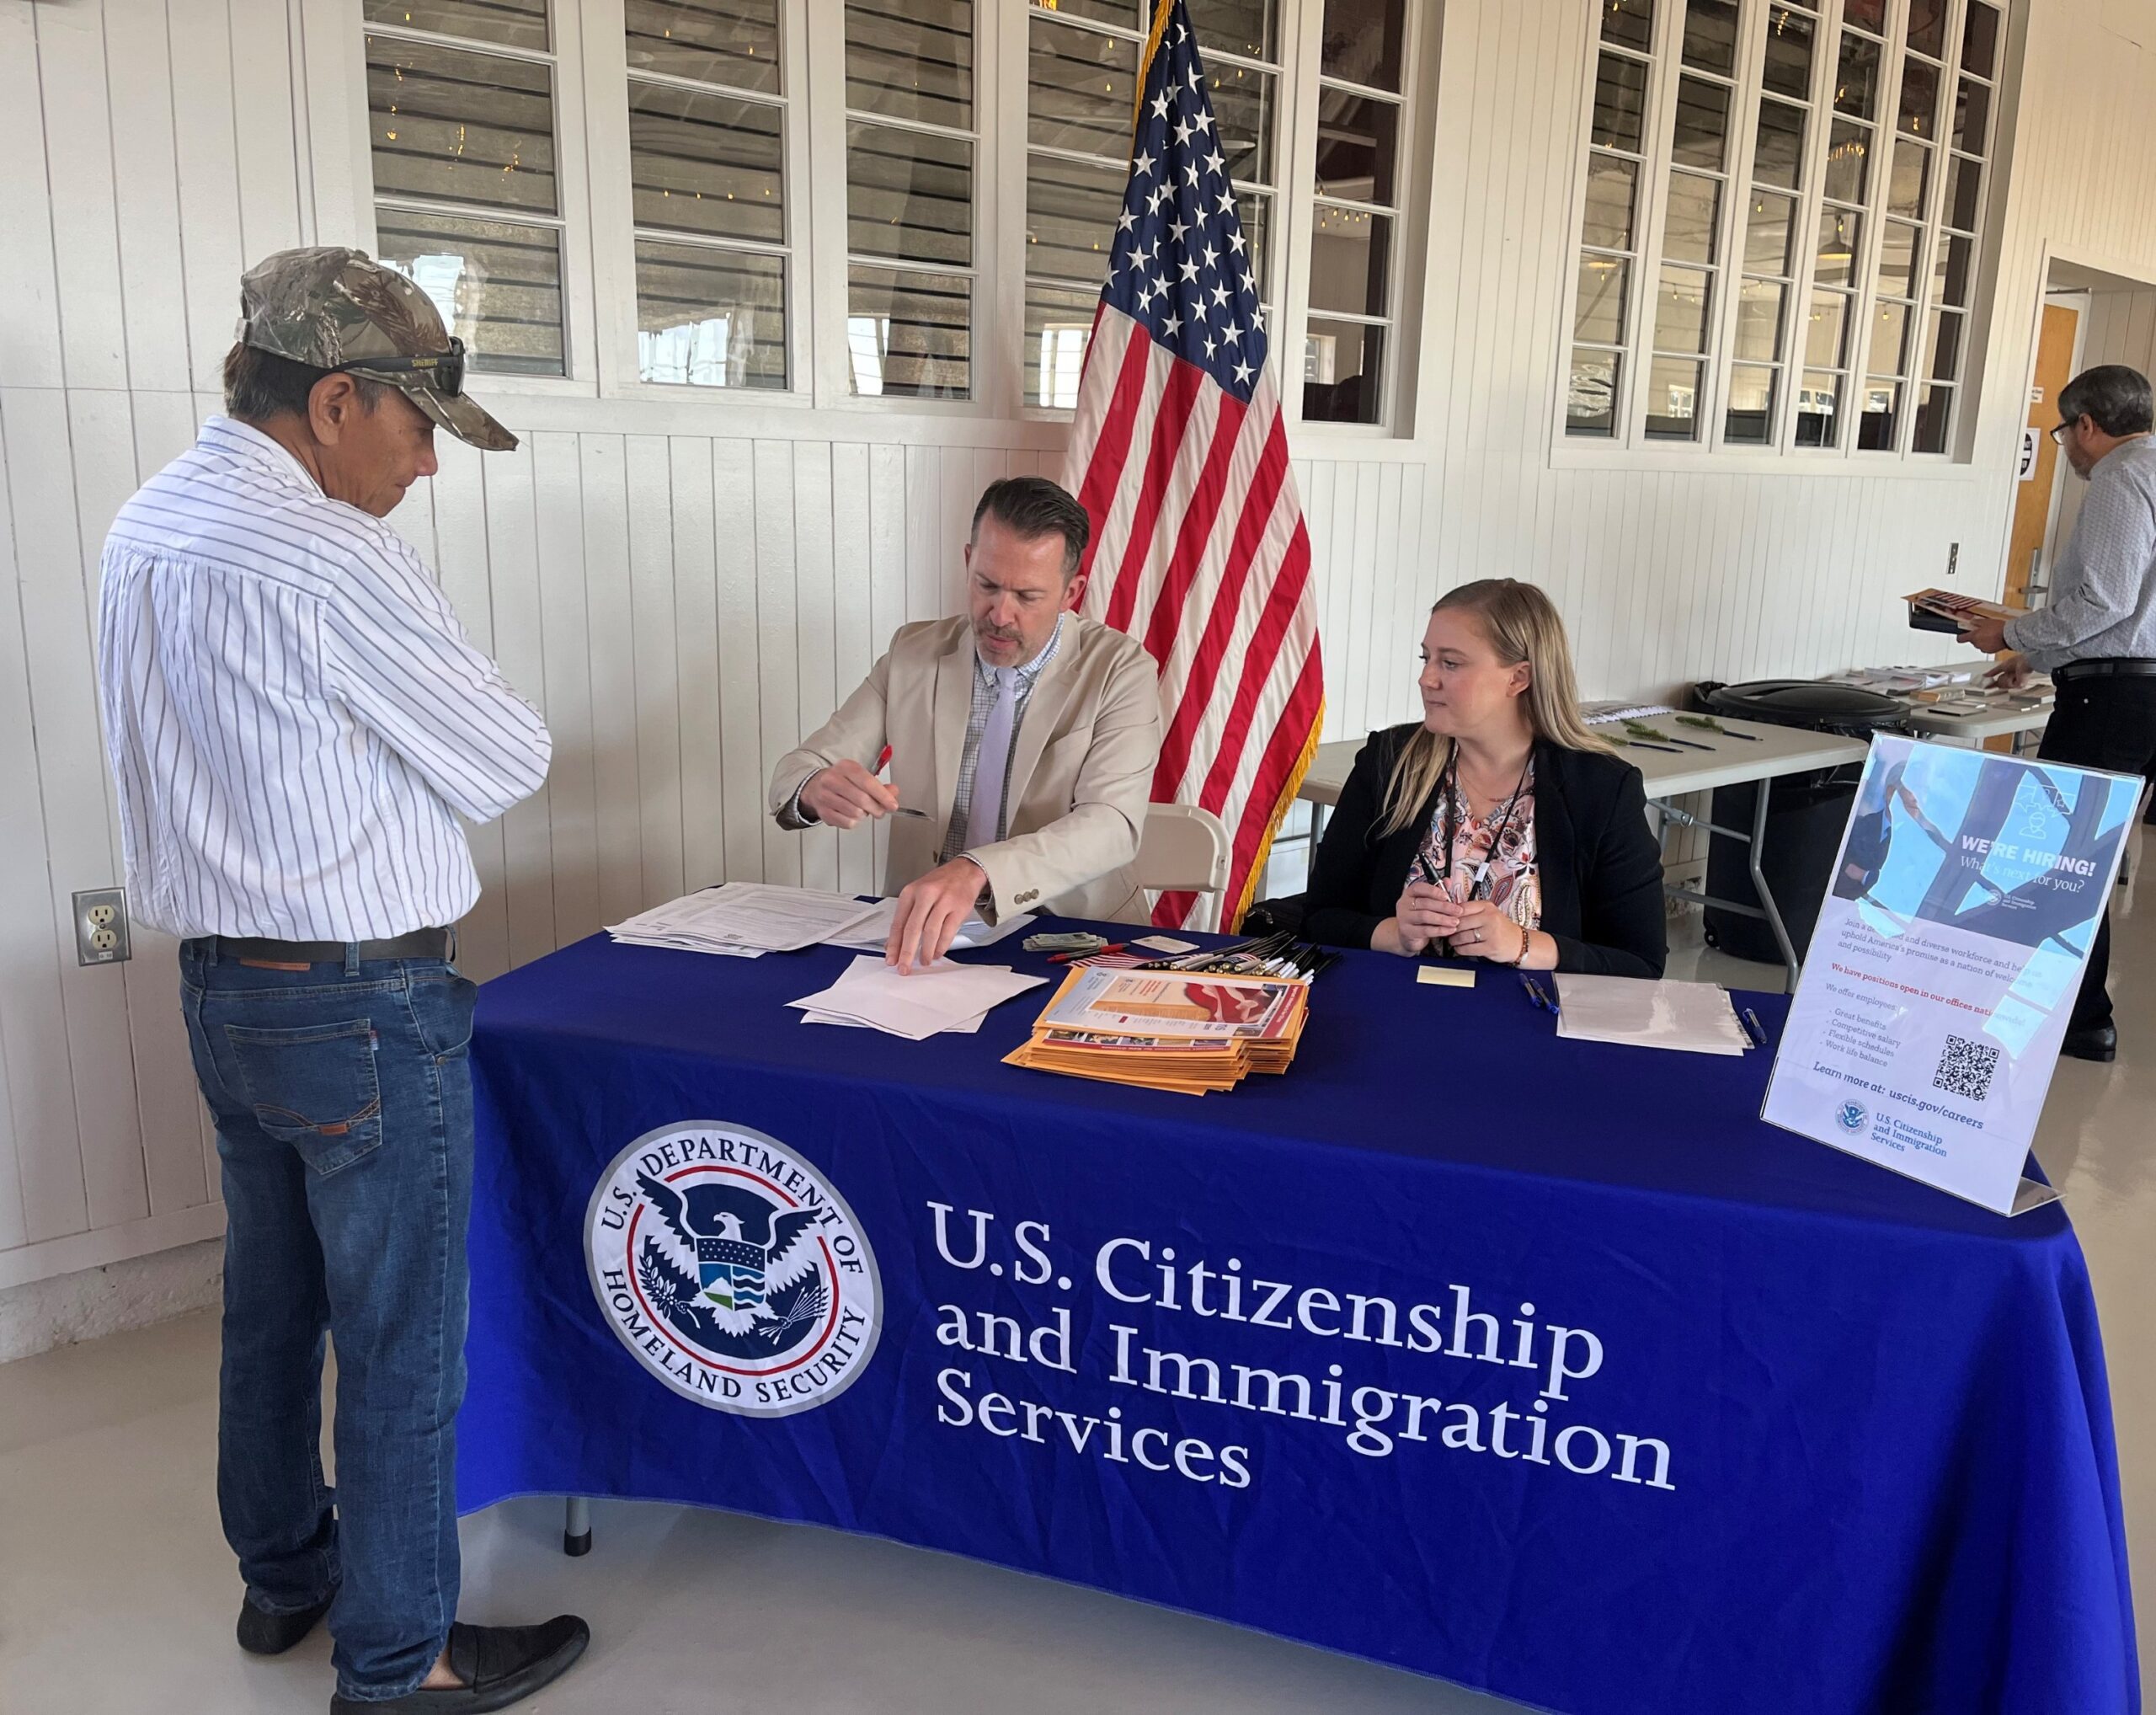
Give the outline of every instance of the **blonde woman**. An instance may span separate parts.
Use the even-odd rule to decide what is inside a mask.
[[[1510,580],[1481,580],[1449,591],[1433,607],[1422,645],[1423,722],[1374,733],[1359,754],[1319,847],[1303,931],[1319,941],[1416,957],[1432,953],[1518,967],[1657,978],[1667,959],[1660,853],[1646,825],[1642,777],[1581,721],[1569,647],[1557,611],[1539,587]]]

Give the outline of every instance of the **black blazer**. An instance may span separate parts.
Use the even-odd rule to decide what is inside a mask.
[[[1559,970],[1653,978],[1663,973],[1667,948],[1662,864],[1657,843],[1646,825],[1643,779],[1638,768],[1611,754],[1579,751],[1539,740],[1534,746],[1534,831],[1544,930],[1557,943]],[[1323,836],[1314,865],[1302,928],[1306,937],[1333,945],[1367,948],[1378,925],[1392,916],[1436,804],[1435,793],[1408,826],[1380,840],[1375,832],[1395,758],[1418,727],[1410,724],[1373,733],[1360,751]]]

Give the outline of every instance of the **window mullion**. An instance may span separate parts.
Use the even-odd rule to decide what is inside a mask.
[[[848,330],[848,232],[846,88],[846,24],[843,0],[796,0],[789,12],[801,22],[799,105],[807,110],[802,127],[808,165],[796,232],[797,291],[809,309],[804,319],[819,330],[832,330],[839,336],[811,339],[808,369],[815,406],[826,409],[848,402],[851,394]]]
[[[1273,245],[1273,279],[1268,283],[1274,294],[1270,349],[1286,422],[1300,425],[1305,405],[1301,353],[1306,349],[1310,316],[1310,283],[1316,213],[1315,193],[1324,0],[1286,0],[1281,24],[1283,66],[1280,83],[1283,106],[1278,144],[1287,151],[1284,161],[1275,162],[1274,177],[1280,184],[1273,213],[1279,236]]]
[[[1932,152],[1933,164],[1920,216],[1919,250],[1913,288],[1914,323],[1908,451],[1911,456],[1930,457],[1942,451],[1951,457],[1961,382],[1968,361],[1968,318],[1954,323],[1958,343],[1954,371],[1940,383],[1949,403],[1938,448],[1923,448],[1919,442],[1930,398],[1935,356],[1932,334],[1940,318],[1940,307],[1934,302],[1931,283],[1948,242],[1945,228],[1948,188],[1954,158],[1954,127],[1967,44],[1968,0],[1953,0],[1949,8],[1940,69],[1940,105]]]
[[[1434,206],[1435,120],[1438,101],[1438,8],[1408,7],[1401,40],[1401,155],[1395,194],[1401,210],[1392,339],[1398,355],[1390,400],[1390,431],[1396,437],[1413,436],[1424,419],[1423,346],[1428,316],[1428,281],[1431,234],[1428,217],[1409,219],[1409,210],[1429,210]]]
[[[591,190],[590,252],[596,381],[602,393],[620,389],[638,377],[637,336],[638,318],[624,0],[586,0],[577,13],[582,37],[583,94]]]
[[[1822,0],[1814,58],[1811,112],[1800,179],[1797,247],[1792,289],[1796,298],[1790,350],[1788,398],[1774,445],[1781,453],[1797,452],[1796,439],[1800,414],[1798,406],[1808,361],[1809,332],[1825,199],[1826,171],[1831,149],[1838,64],[1841,0]],[[1847,441],[1838,437],[1834,454],[1846,455]],[[1812,449],[1801,449],[1810,457]]]
[[[1736,44],[1736,76],[1732,88],[1729,168],[1721,206],[1716,247],[1721,290],[1706,366],[1715,412],[1700,443],[1714,452],[1721,451],[1732,393],[1732,366],[1736,360],[1736,336],[1744,284],[1744,231],[1751,195],[1763,79],[1761,67],[1770,0],[1745,0]]]
[[[1006,288],[1002,258],[1017,255],[1022,275],[1024,147],[1021,117],[1016,153],[1020,201],[1014,211],[1009,196],[1011,151],[1003,98],[1007,37],[1023,42],[1026,24],[1022,12],[985,1],[974,6],[974,72],[973,93],[973,209],[971,396],[976,406],[999,418],[1016,418],[1022,397],[1022,295],[1013,297]]]
[[[1859,408],[1853,415],[1848,451],[1853,456],[1858,450],[1871,369],[1871,348],[1877,305],[1878,265],[1882,250],[1895,142],[1899,134],[1898,112],[1906,51],[1906,26],[1908,0],[1891,0],[1883,50],[1876,157],[1867,178],[1864,238],[1854,307],[1857,320],[1850,345],[1851,381]],[[1898,441],[1906,412],[1896,412],[1895,433]]]
[[[364,19],[361,26],[364,35],[424,46],[439,46],[547,67],[555,66],[561,45],[558,35],[552,48],[535,49],[510,43],[408,25],[401,25],[374,19]]]
[[[1646,382],[1652,373],[1654,317],[1660,297],[1668,196],[1673,175],[1673,142],[1678,87],[1682,72],[1682,6],[1668,5],[1657,8],[1644,134],[1646,147],[1641,176],[1643,205],[1638,211],[1634,289],[1624,332],[1627,381],[1623,446],[1634,450],[1647,443],[1644,424],[1651,397]]]

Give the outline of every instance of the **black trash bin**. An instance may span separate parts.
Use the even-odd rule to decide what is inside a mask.
[[[1761,865],[1799,959],[1809,943],[1828,885],[1833,865],[1861,772],[1860,763],[1780,777],[1772,782]],[[1864,740],[1900,723],[1905,710],[1895,699],[1854,687],[1809,681],[1769,680],[1730,686],[1707,682],[1694,688],[1694,708],[1717,715],[1844,735]],[[1780,964],[1783,955],[1768,921],[1709,905],[1705,911],[1705,938],[1709,944],[1737,958]],[[1756,907],[1759,902],[1749,874],[1749,847],[1742,841],[1712,836],[1710,841],[1706,892],[1713,897]],[[1755,783],[1716,788],[1710,818],[1719,826],[1748,831],[1752,827],[1758,788]]]

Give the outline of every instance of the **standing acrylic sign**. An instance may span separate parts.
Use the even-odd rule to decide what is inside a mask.
[[[2022,1173],[2094,935],[2107,905],[2143,783],[2120,775],[1893,737],[1874,740],[1780,1044],[1762,1114],[1767,1120],[2006,1215],[2041,1205],[2057,1194]]]

